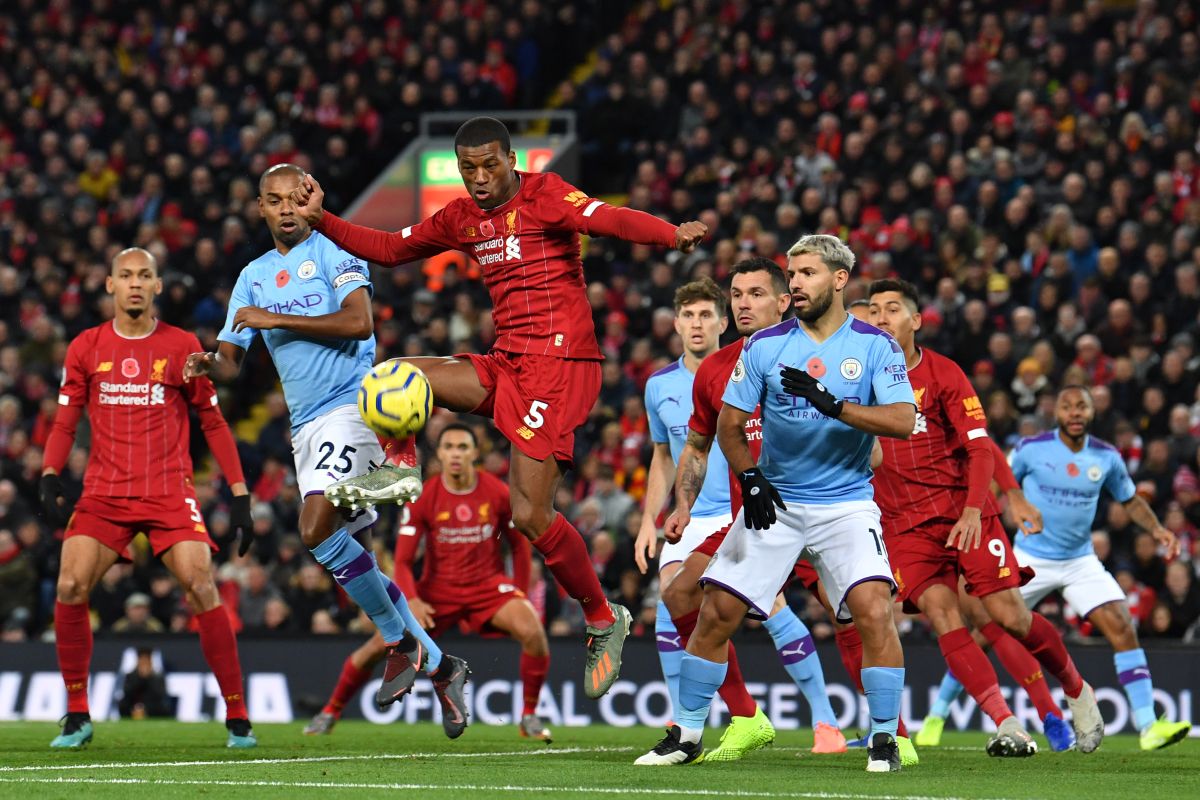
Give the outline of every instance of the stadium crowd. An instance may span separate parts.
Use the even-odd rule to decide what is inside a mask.
[[[212,348],[236,270],[270,246],[254,202],[256,175],[275,162],[299,162],[321,179],[331,208],[342,209],[410,139],[421,111],[542,106],[548,90],[579,115],[585,156],[579,186],[590,193],[627,192],[629,205],[679,221],[699,217],[713,236],[689,257],[592,239],[584,248],[588,294],[606,360],[601,399],[577,441],[576,470],[557,503],[585,535],[604,586],[652,629],[656,588],[638,574],[631,559],[651,448],[641,394],[648,376],[682,351],[672,326],[672,293],[681,282],[706,274],[721,280],[738,259],[753,253],[778,260],[802,232],[838,234],[860,258],[847,300],[862,299],[870,279],[899,275],[917,284],[923,297],[921,341],[962,364],[986,405],[991,433],[1004,448],[1053,426],[1053,392],[1069,382],[1093,386],[1096,434],[1118,446],[1140,490],[1184,544],[1184,556],[1169,565],[1115,502],[1099,515],[1094,536],[1097,552],[1127,590],[1141,636],[1180,638],[1200,619],[1200,220],[1200,44],[1192,5],[1145,0],[1122,12],[1103,2],[1034,4],[710,0],[638,5],[624,20],[609,3],[467,2],[309,2],[273,19],[262,4],[220,0],[133,11],[119,3],[21,0],[18,13],[0,16],[0,453],[0,639],[42,635],[52,603],[58,539],[36,513],[37,481],[66,341],[112,314],[102,283],[110,256],[125,245],[145,245],[166,265],[161,314]],[[286,409],[261,361],[221,395],[231,422],[255,415],[240,446],[255,497],[256,555],[238,560],[224,544],[221,588],[246,631],[338,632],[360,623],[295,535],[298,506]],[[375,272],[380,357],[486,349],[493,331],[481,283],[451,270],[433,287],[417,267]],[[117,631],[184,630],[190,622],[172,580],[140,553],[107,574],[91,600],[100,626]],[[555,634],[580,628],[579,611],[535,570],[531,596]],[[197,486],[214,537],[228,530],[220,479],[207,472]],[[498,439],[484,435],[485,468],[503,474],[507,463]],[[554,85],[593,46],[598,53],[588,78]],[[87,451],[83,436],[68,468],[77,491]]]

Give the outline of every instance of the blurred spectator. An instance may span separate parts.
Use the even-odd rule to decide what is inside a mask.
[[[1165,590],[1159,594],[1160,601],[1167,609],[1170,615],[1170,625],[1168,635],[1172,637],[1181,637],[1200,617],[1200,587],[1196,586],[1195,574],[1189,564],[1181,561],[1176,561],[1167,566],[1165,580]]]
[[[160,633],[166,629],[162,623],[151,615],[151,600],[147,595],[141,592],[135,592],[126,599],[124,604],[125,614],[113,624],[112,628],[115,633],[137,634]]]
[[[124,676],[121,698],[118,703],[118,711],[124,719],[140,719],[156,717],[174,717],[174,699],[167,694],[164,675],[155,669],[153,661],[153,652],[148,648],[138,648],[135,668]]]

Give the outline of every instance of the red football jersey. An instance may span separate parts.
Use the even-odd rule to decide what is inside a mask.
[[[904,532],[929,519],[938,518],[956,519],[961,515],[968,493],[966,446],[969,442],[987,438],[985,413],[973,387],[962,370],[954,361],[923,347],[920,362],[908,372],[918,410],[913,436],[907,440],[879,436],[884,462],[874,473],[875,501],[881,510],[884,528],[889,534]],[[982,513],[984,517],[999,513],[990,491],[983,491]]]
[[[491,298],[497,335],[494,349],[520,354],[535,354],[596,361],[603,358],[593,327],[592,311],[586,297],[580,250],[580,234],[615,235],[628,240],[673,247],[675,226],[647,215],[616,208],[591,198],[553,173],[518,173],[522,183],[516,195],[502,206],[484,211],[469,197],[457,198],[429,218],[392,234],[351,225],[331,214],[325,214],[317,228],[351,254],[378,263],[393,265],[436,255],[447,250],[459,250],[478,260]]]
[[[426,481],[420,499],[404,508],[396,549],[396,576],[398,586],[408,595],[454,597],[469,596],[497,575],[506,574],[501,534],[507,539],[513,556],[514,585],[523,592],[528,588],[531,548],[529,541],[512,526],[509,490],[503,482],[489,473],[479,470],[476,486],[468,492],[459,493],[448,488],[439,474]],[[422,539],[426,543],[420,593],[416,592],[412,566]]]
[[[703,360],[697,370],[693,384],[693,410],[689,422],[689,428],[699,434],[715,439],[719,413],[724,404],[723,396],[731,375],[744,347],[744,339],[738,339]],[[747,442],[753,459],[757,462],[762,448],[762,432],[760,407],[756,407],[754,413],[745,424]],[[732,512],[735,516],[742,507],[740,484],[736,476],[729,469],[731,505]],[[712,447],[719,447],[718,443],[714,441]]]
[[[59,403],[64,406],[86,407],[92,429],[91,450],[84,478],[84,495],[131,497],[176,495],[192,486],[192,464],[188,450],[190,431],[188,405],[208,414],[219,404],[213,384],[206,376],[184,383],[181,373],[188,354],[204,351],[195,335],[160,321],[149,335],[135,340],[118,334],[110,321],[84,331],[70,343],[66,354]]]

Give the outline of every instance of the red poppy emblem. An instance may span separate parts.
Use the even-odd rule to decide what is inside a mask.
[[[136,359],[130,357],[123,360],[121,366],[122,375],[127,378],[132,379],[137,377],[140,373],[140,365]]]
[[[819,357],[812,357],[807,363],[806,370],[813,378],[820,379],[826,374],[826,367]]]
[[[276,284],[278,288],[282,288],[286,286],[290,280],[290,274],[287,268],[279,271],[275,277]]]
[[[480,232],[484,237],[491,238],[495,236],[496,232],[493,223],[489,220],[485,220],[480,225]]]
[[[455,510],[455,516],[460,523],[466,523],[471,521],[473,516],[471,508],[465,504],[459,504]]]
[[[1069,476],[1074,478],[1080,476],[1080,470],[1078,466],[1073,462],[1069,462],[1067,465],[1066,470]]]

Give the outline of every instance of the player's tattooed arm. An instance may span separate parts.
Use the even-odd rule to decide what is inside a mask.
[[[707,473],[708,447],[697,447],[692,441],[691,433],[687,443],[681,454],[676,477],[676,501],[678,506],[690,509],[699,495]]]
[[[1143,497],[1136,494],[1123,504],[1133,522],[1150,533],[1158,544],[1166,549],[1166,558],[1172,559],[1178,556],[1181,548],[1178,539],[1174,533],[1162,526],[1154,511]]]
[[[227,382],[233,380],[240,372],[245,353],[242,348],[229,342],[220,342],[217,352],[192,353],[186,358],[182,376],[186,382],[206,374],[217,382]]]

